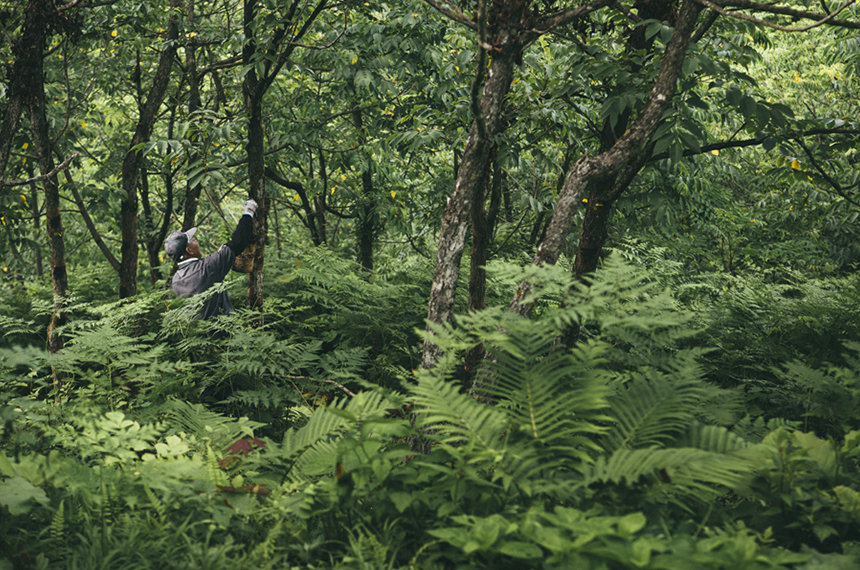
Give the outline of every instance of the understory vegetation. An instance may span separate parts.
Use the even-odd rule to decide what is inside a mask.
[[[0,0],[0,570],[188,569],[557,570],[857,570],[860,557],[860,3],[795,0]],[[232,255],[246,261],[213,287],[237,309],[213,320],[197,320],[204,297],[176,299],[170,282],[181,259],[215,253],[224,272]]]
[[[447,353],[432,371],[416,369],[424,289],[418,286],[427,264],[399,264],[368,281],[357,267],[318,247],[280,261],[263,315],[246,309],[211,323],[192,321],[189,306],[156,290],[130,301],[98,304],[86,287],[74,293],[66,349],[51,356],[32,341],[49,317],[48,290],[32,284],[24,297],[18,287],[3,290],[2,419],[0,470],[2,565],[17,568],[283,568],[524,568],[852,568],[860,559],[860,400],[859,279],[853,275],[806,284],[705,272],[693,279],[661,251],[621,243],[588,285],[573,286],[564,267],[528,268],[501,261],[489,265],[489,289],[500,299],[510,295],[526,270],[536,286],[536,315],[523,319],[497,305],[462,317],[435,337]],[[490,352],[470,395],[461,389],[462,354],[479,343]],[[580,325],[580,342],[570,351],[555,340],[573,323]],[[60,387],[52,383],[51,366],[63,377]]]

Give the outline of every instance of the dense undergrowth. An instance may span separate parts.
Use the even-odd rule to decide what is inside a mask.
[[[243,311],[211,324],[190,321],[193,309],[158,290],[121,303],[103,303],[91,285],[75,293],[65,331],[67,347],[53,357],[42,350],[42,333],[51,305],[47,286],[3,284],[0,364],[0,568],[855,568],[860,562],[860,329],[860,280],[856,275],[813,282],[685,271],[651,251],[626,249],[628,259],[611,255],[589,286],[573,286],[563,267],[535,268],[497,262],[490,264],[490,298],[507,299],[526,271],[537,286],[535,315],[517,319],[500,304],[462,318],[436,336],[448,354],[434,371],[417,370],[429,269],[417,261],[371,277],[321,250],[268,265],[265,314]],[[462,353],[480,343],[490,352],[478,378],[479,398],[460,389]],[[567,350],[555,340],[573,322],[581,326],[577,346]],[[226,284],[235,297],[242,293],[238,278]]]

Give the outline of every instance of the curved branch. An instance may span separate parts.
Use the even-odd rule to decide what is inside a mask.
[[[768,137],[756,137],[749,139],[723,141],[701,146],[699,150],[686,149],[682,152],[683,156],[693,156],[717,150],[716,151],[734,148],[741,148],[761,145]],[[821,135],[837,134],[854,135],[860,135],[860,129],[849,129],[835,128],[831,129],[823,128],[816,128],[801,132],[791,136],[785,137],[794,140],[799,140],[806,137]],[[651,162],[668,158],[670,153],[664,152],[650,157],[648,162]]]
[[[474,30],[478,29],[477,23],[475,22],[458,8],[446,0],[444,4],[438,0],[424,0],[434,8],[451,19],[468,27]]]
[[[834,189],[838,195],[856,207],[860,207],[860,205],[846,194],[843,187],[830,176],[821,166],[807,146],[804,143],[801,139],[797,139],[797,142],[801,147],[812,163],[815,168],[819,173]]]
[[[842,27],[860,29],[860,22],[834,19],[834,17],[854,2],[854,0],[848,0],[835,11],[829,14],[823,14],[797,10],[786,7],[762,4],[746,0],[727,0],[717,3],[706,0],[696,0],[702,4],[726,16],[749,21],[785,32],[802,32],[825,24]],[[726,7],[742,8],[760,12],[789,16],[798,19],[809,19],[814,21],[811,25],[796,28],[791,28],[780,26],[742,13],[725,10]]]
[[[542,35],[575,19],[611,4],[613,0],[594,0],[590,2],[576,7],[546,15],[538,20],[533,29],[524,34],[523,44],[527,44]]]
[[[0,183],[0,187],[9,187],[25,185],[43,180],[57,175],[61,171],[66,170],[69,166],[71,161],[78,157],[80,153],[76,152],[60,164],[56,166],[48,173],[22,180],[11,180]]]

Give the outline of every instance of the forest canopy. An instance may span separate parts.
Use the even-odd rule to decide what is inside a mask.
[[[854,568],[860,565],[860,147],[860,9],[853,0],[755,2],[747,0],[342,0],[0,0],[0,512],[0,568],[728,568]],[[249,266],[192,299],[175,299],[170,286],[178,265],[164,250],[168,234],[194,227],[204,256],[228,241],[248,199],[256,202]],[[199,309],[213,291],[233,299],[234,313],[200,321]]]

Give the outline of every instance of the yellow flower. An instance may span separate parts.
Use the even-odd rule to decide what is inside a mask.
[[[801,78],[799,74],[795,74],[794,79],[793,77],[794,82],[801,82]]]
[[[294,196],[294,200],[297,201],[301,200],[300,199],[300,195],[299,194],[295,194]]]
[[[800,170],[800,164],[798,160],[797,159],[793,159],[791,163],[791,168],[796,170]]]
[[[118,34],[118,32],[115,28],[111,33],[111,37],[116,38]]]
[[[391,197],[394,198],[396,197],[397,192],[393,190],[390,193]]]
[[[715,149],[711,151],[711,154],[715,156],[719,156],[720,152],[718,149]]]
[[[80,120],[80,124],[81,128],[86,128],[87,124],[85,120]]]
[[[22,146],[21,148],[24,150],[25,150],[29,147],[29,143],[25,142]]]

